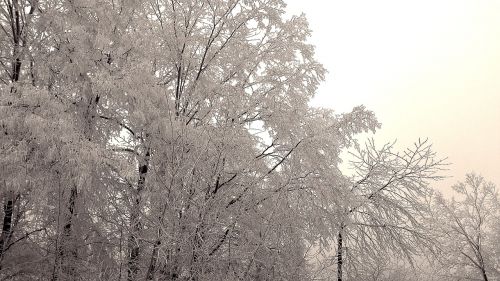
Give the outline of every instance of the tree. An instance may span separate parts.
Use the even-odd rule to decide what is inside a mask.
[[[337,243],[338,264],[356,265],[363,247],[369,250],[369,258],[398,251],[409,257],[413,252],[415,243],[424,239],[418,228],[419,198],[427,192],[426,181],[433,179],[441,163],[425,142],[401,154],[394,154],[390,145],[378,150],[372,145],[358,151],[354,178],[344,176],[339,168],[341,151],[356,145],[355,134],[376,130],[379,125],[373,113],[361,106],[346,114],[337,115],[332,111],[307,106],[326,71],[314,58],[314,48],[305,42],[310,33],[304,16],[286,17],[284,1],[205,0],[191,1],[136,0],[123,1],[101,0],[6,0],[1,3],[0,22],[2,29],[0,88],[0,176],[4,203],[0,241],[0,277],[6,279],[49,280],[235,280],[313,280],[311,248]]]
[[[377,259],[390,259],[394,256],[401,257],[412,263],[414,257],[422,247],[432,247],[432,242],[423,223],[427,210],[424,199],[432,192],[428,182],[441,178],[437,173],[441,170],[444,164],[444,159],[437,159],[435,153],[427,140],[419,141],[402,152],[393,152],[394,143],[384,145],[381,149],[377,149],[372,139],[364,148],[358,147],[353,155],[354,159],[351,163],[354,174],[349,181],[343,183],[343,190],[337,204],[333,206],[338,214],[337,224],[331,227],[337,232],[335,240],[336,244],[337,277],[339,281],[343,279],[345,265],[349,266],[346,275],[361,279],[355,275],[361,273],[363,265],[367,263],[378,264]]]
[[[494,257],[489,249],[495,249],[491,243],[494,235],[493,226],[498,217],[498,195],[494,184],[486,181],[483,177],[476,174],[472,173],[466,175],[464,182],[460,182],[452,187],[458,197],[448,200],[438,193],[435,200],[434,210],[436,218],[435,226],[438,231],[442,254],[442,263],[450,270],[443,273],[452,277],[479,278],[486,281],[493,276],[498,277],[498,270],[492,262]]]
[[[11,23],[1,26],[7,35],[8,43],[2,46],[13,46],[12,59],[2,61],[5,76],[16,78],[2,87],[2,118],[3,132],[2,145],[6,147],[2,175],[7,175],[6,181],[8,185],[18,186],[20,201],[17,215],[19,227],[16,235],[11,235],[13,242],[8,244],[6,250],[31,245],[33,257],[25,257],[20,265],[15,263],[16,255],[10,258],[9,267],[4,270],[4,274],[23,274],[28,268],[21,265],[32,263],[32,259],[41,261],[38,265],[44,269],[40,271],[48,279],[76,279],[84,270],[80,265],[87,255],[92,256],[98,252],[95,241],[86,240],[98,230],[89,214],[93,212],[86,200],[92,200],[90,194],[99,188],[100,178],[105,169],[103,156],[110,154],[105,148],[110,140],[121,129],[100,122],[97,117],[112,103],[106,95],[108,91],[102,87],[101,74],[112,72],[110,57],[102,51],[103,40],[112,36],[104,27],[115,26],[114,32],[118,31],[120,21],[130,15],[121,9],[120,18],[116,9],[104,9],[104,13],[98,13],[104,2],[82,1],[69,2],[47,1],[17,1],[2,2],[2,23]],[[13,75],[6,67],[11,66],[18,71],[18,75]],[[12,28],[12,37],[6,33]],[[114,61],[120,62],[118,55]]]
[[[2,46],[13,46],[1,77],[14,77],[6,68],[11,67],[25,76],[15,75],[16,92],[9,81],[2,89],[3,123],[7,137],[3,138],[5,167],[16,166],[15,156],[23,153],[17,142],[29,141],[37,158],[30,161],[34,193],[25,199],[44,203],[27,206],[30,218],[24,217],[16,244],[18,248],[34,246],[40,274],[49,279],[85,279],[85,272],[109,277],[113,274],[132,280],[139,278],[153,279],[158,274],[175,278],[186,275],[194,279],[215,274],[227,265],[239,276],[262,275],[262,262],[255,262],[262,247],[277,237],[271,225],[254,237],[248,225],[271,223],[274,217],[258,217],[276,197],[282,198],[288,184],[279,189],[272,185],[283,182],[283,166],[294,152],[304,149],[301,144],[307,137],[301,127],[309,110],[307,105],[325,71],[312,57],[312,47],[305,43],[308,32],[304,17],[283,18],[284,3],[277,1],[124,2],[119,4],[112,1],[8,1],[2,6],[8,29],[26,6],[35,12],[36,22],[30,30],[31,44],[21,46],[18,40]],[[260,142],[264,140],[251,130],[251,126],[261,127],[272,137],[272,145],[265,149]],[[10,264],[1,274],[31,276],[25,266]],[[9,176],[8,183],[19,183],[26,173],[4,169],[2,174]],[[44,230],[28,238],[21,234],[40,224]],[[287,232],[290,240],[279,248],[300,240],[301,232]],[[252,255],[242,255],[236,263],[232,250],[239,254],[253,248]],[[12,200],[6,200],[5,217],[11,217]],[[21,53],[32,59],[31,64],[19,64]],[[106,261],[106,268],[96,269],[98,261]],[[124,263],[127,271],[123,276],[121,270]],[[21,30],[29,30],[15,26],[14,33]],[[284,212],[286,205],[273,212]],[[108,202],[111,206],[104,206],[96,202]]]

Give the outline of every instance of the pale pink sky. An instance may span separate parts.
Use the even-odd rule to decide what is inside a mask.
[[[311,42],[316,46],[317,59],[330,71],[312,104],[331,107],[340,112],[348,111],[354,106],[363,104],[375,112],[383,127],[375,136],[378,144],[396,139],[404,147],[421,137],[430,139],[439,155],[447,157],[452,164],[446,174],[449,178],[436,185],[439,189],[451,185],[464,178],[466,172],[475,171],[500,186],[500,1],[488,0],[423,0],[415,1],[393,0],[364,1],[354,0],[285,0],[288,5],[288,11],[293,14],[306,13],[312,32]]]

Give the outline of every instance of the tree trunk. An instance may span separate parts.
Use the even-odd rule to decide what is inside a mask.
[[[337,279],[338,281],[342,281],[343,273],[342,269],[343,263],[343,254],[342,250],[343,248],[342,231],[343,227],[341,227],[341,229],[338,234],[337,251]]]
[[[161,241],[158,239],[154,244],[152,253],[149,268],[148,266],[148,271],[146,276],[146,280],[153,280],[155,274],[158,257],[159,247],[161,245]]]
[[[11,66],[12,67],[11,74],[11,81],[16,83],[19,79],[21,70],[21,64],[22,62],[20,57],[21,53],[20,51],[21,45],[20,47],[21,40],[22,30],[20,18],[19,5],[18,0],[14,0],[12,3],[8,3],[9,9],[10,22],[12,31],[13,51],[12,49],[13,60]],[[14,86],[11,91],[15,90]]]
[[[13,193],[9,190],[6,194],[6,197],[4,203],[4,216],[2,228],[2,232],[0,238],[0,269],[1,267],[1,261],[3,260],[4,250],[11,234],[12,224],[13,209],[14,201]]]
[[[138,239],[141,229],[140,217],[140,213],[141,195],[145,187],[145,183],[149,167],[150,149],[147,147],[146,152],[144,159],[140,162],[138,170],[139,172],[139,177],[137,187],[134,191],[134,199],[132,207],[130,214],[130,233],[128,241],[129,254],[128,269],[128,276],[127,280],[131,281],[135,280],[139,270],[138,262],[140,257],[140,247]]]
[[[488,281],[488,276],[487,278],[486,272],[484,268],[481,268],[482,275],[483,279],[483,281]]]
[[[76,272],[75,263],[78,256],[76,247],[73,235],[74,231],[74,219],[76,216],[76,202],[78,195],[78,190],[76,185],[71,188],[69,201],[68,202],[68,212],[66,222],[64,226],[63,233],[63,237],[64,241],[63,246],[63,251],[62,255],[63,259],[63,271],[67,277],[72,278],[76,278]]]
[[[76,278],[76,269],[75,264],[78,255],[76,247],[73,243],[73,238],[74,218],[76,215],[76,202],[78,195],[78,190],[76,186],[73,186],[70,191],[70,196],[68,200],[67,211],[65,218],[65,222],[60,243],[57,247],[54,265],[54,269],[51,280],[55,281],[60,279],[60,274],[62,269],[63,276],[62,279],[72,280]]]

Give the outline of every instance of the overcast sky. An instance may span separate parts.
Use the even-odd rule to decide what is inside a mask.
[[[403,145],[409,145],[420,137],[430,139],[439,155],[448,157],[452,164],[447,173],[450,177],[438,184],[440,188],[451,185],[464,178],[466,172],[475,171],[500,186],[500,1],[476,0],[421,0],[417,1],[393,0],[362,1],[352,0],[285,0],[288,5],[288,11],[293,14],[305,13],[309,21],[312,34],[310,42],[316,46],[316,57],[330,71],[313,103],[334,108],[340,112],[348,111],[356,105],[363,104],[374,111],[382,124],[382,129],[375,135],[378,144],[396,139]]]

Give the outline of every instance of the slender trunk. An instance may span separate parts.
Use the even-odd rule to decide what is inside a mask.
[[[154,278],[155,273],[157,264],[159,248],[160,244],[161,246],[161,241],[158,239],[154,244],[152,253],[149,268],[148,266],[148,271],[146,276],[146,280],[153,280]]]
[[[481,246],[480,244],[476,245],[475,245],[474,249],[475,249],[477,260],[478,258],[478,268],[481,272],[481,273],[483,280],[484,281],[488,281],[488,278],[486,272],[484,260],[482,255]]]
[[[150,262],[146,276],[146,280],[154,280],[155,273],[157,269],[158,265],[158,262],[159,248],[161,244],[161,240],[162,228],[165,215],[165,214],[167,210],[167,203],[165,203],[161,214],[159,218],[159,224],[160,226],[158,228],[157,239],[154,244]],[[167,254],[167,260],[171,261],[170,260],[170,256],[171,255]],[[172,274],[170,279],[174,280],[175,279]],[[168,203],[168,198],[166,200]]]
[[[343,230],[342,226],[341,229],[338,234],[337,249],[337,279],[338,281],[342,281],[343,273],[342,269],[343,263],[343,253],[342,251],[343,247],[342,228]]]
[[[145,187],[145,183],[149,167],[150,149],[147,147],[146,152],[144,159],[140,162],[138,170],[139,172],[139,177],[137,187],[134,191],[134,199],[130,215],[130,233],[128,241],[129,254],[128,269],[128,276],[127,280],[131,281],[135,280],[139,270],[140,247],[138,239],[141,229],[140,217],[140,213],[141,195]]]
[[[76,270],[75,263],[78,256],[76,246],[73,240],[74,219],[76,216],[76,202],[78,195],[78,190],[75,184],[70,191],[70,196],[68,200],[67,211],[65,215],[65,221],[62,232],[60,243],[57,247],[54,265],[54,271],[51,280],[55,281],[61,278],[65,280],[72,280],[76,278]],[[63,277],[60,276],[62,269]]]
[[[64,226],[63,233],[64,240],[63,257],[63,271],[67,276],[71,278],[75,277],[75,263],[78,256],[77,252],[76,245],[74,245],[74,220],[76,216],[76,203],[78,195],[78,190],[76,185],[71,188],[69,201],[68,202],[68,212],[66,222]]]
[[[487,278],[486,272],[484,268],[481,268],[482,275],[483,279],[483,281],[488,281],[488,276]]]
[[[0,269],[1,267],[1,261],[3,260],[4,250],[7,245],[6,245],[8,240],[11,235],[12,225],[13,208],[14,202],[13,194],[11,191],[7,192],[4,204],[4,216],[2,228],[2,232],[0,238]]]
[[[196,229],[194,233],[193,239],[192,254],[190,269],[190,280],[198,280],[199,271],[203,269],[198,266],[200,265],[199,260],[199,250],[201,249],[202,243],[202,239],[204,238],[203,223],[202,221],[201,223]]]
[[[16,82],[19,80],[21,63],[20,55],[20,51],[19,51],[21,39],[21,34],[22,30],[20,24],[20,20],[19,5],[18,0],[13,0],[11,8],[11,24],[13,39],[14,46],[13,53],[13,57],[14,61],[12,64],[12,80]]]
[[[75,206],[78,193],[78,190],[76,186],[71,187],[70,196],[68,203],[68,212],[66,222],[66,224],[64,225],[63,234],[68,240],[71,237],[73,228],[73,218],[75,214]]]
[[[129,253],[128,270],[128,276],[127,280],[131,281],[135,280],[135,278],[138,272],[138,261],[140,253],[138,238],[137,236],[140,230],[139,214],[139,209],[137,205],[139,204],[140,200],[136,199],[135,205],[132,207],[130,220],[131,228],[129,237],[128,242]]]
[[[17,0],[7,1],[7,13],[11,31],[13,44],[12,49],[11,74],[10,78],[13,83],[18,82],[20,78],[21,74],[22,58],[22,52],[26,45],[26,31],[28,23],[28,18],[35,12],[35,8],[34,1],[30,3],[30,8],[28,12],[24,11],[24,7],[20,6],[19,1]],[[15,92],[16,90],[14,84],[10,92]]]

